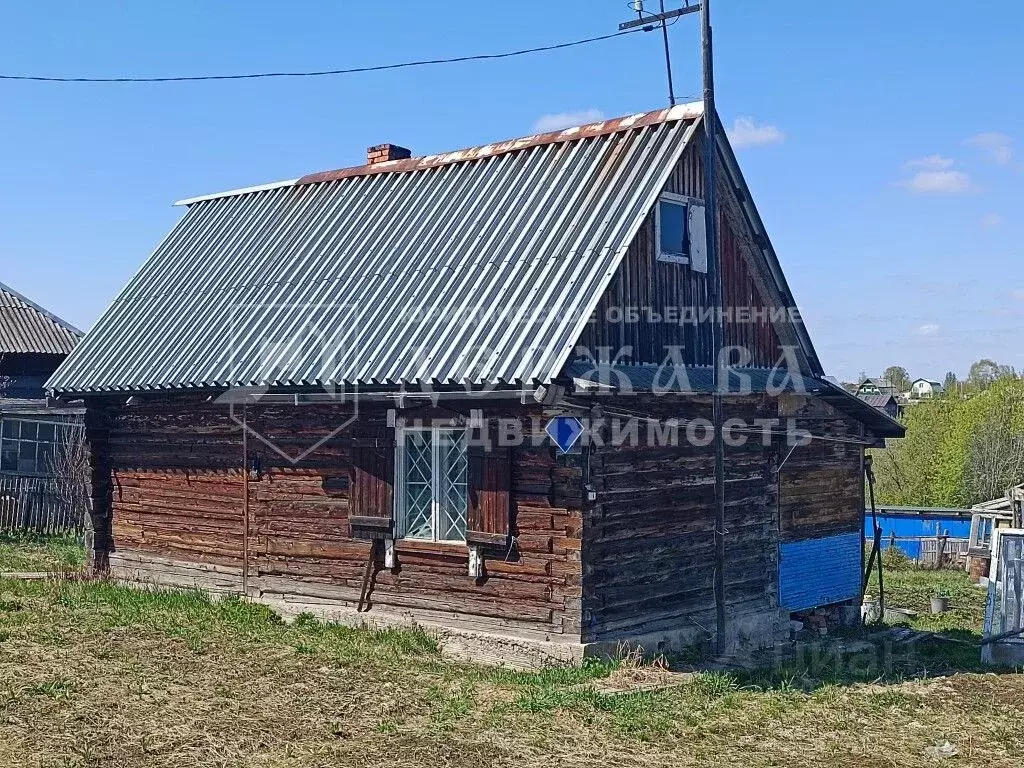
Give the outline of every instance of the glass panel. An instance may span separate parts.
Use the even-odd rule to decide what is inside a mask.
[[[405,489],[404,493],[405,521],[405,536],[409,538],[426,539],[433,539],[432,512],[432,445],[430,432],[424,431],[411,431],[406,433],[405,444]]]
[[[28,421],[23,421],[21,424],[21,432],[20,436],[22,440],[26,439],[35,440],[37,437],[37,423]]]
[[[52,424],[48,424],[40,423],[38,426],[38,440],[46,442],[53,442],[55,435],[55,426]]]
[[[465,433],[460,431],[448,431],[439,433],[438,443],[439,447],[439,478],[438,539],[448,541],[465,540],[467,517],[467,457],[465,443]]]
[[[23,442],[17,443],[19,448],[17,468],[19,472],[29,473],[33,473],[37,472],[37,467],[35,454],[36,444],[33,442]]]
[[[18,450],[16,441],[4,440],[0,444],[0,470],[16,471],[18,467]]]
[[[11,420],[4,420],[2,423],[2,436],[6,438],[17,438],[19,434],[19,421]]]
[[[687,210],[685,204],[663,200],[659,202],[660,232],[660,241],[659,246],[661,255],[684,256],[688,253],[686,232]]]
[[[52,443],[39,443],[37,451],[37,471],[52,474],[54,470],[53,460],[54,450]]]

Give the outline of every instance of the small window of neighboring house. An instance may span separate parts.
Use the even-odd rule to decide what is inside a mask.
[[[702,203],[691,198],[671,193],[663,193],[659,199],[656,209],[655,218],[657,257],[658,261],[689,265],[695,271],[707,273],[707,248],[705,222],[705,209]]]
[[[981,517],[979,522],[976,545],[986,547],[990,546],[991,542],[993,525],[993,518]]]
[[[53,423],[14,419],[4,419],[0,428],[0,471],[33,474],[46,474],[53,471],[53,459],[57,425]]]
[[[397,537],[437,542],[465,543],[469,501],[467,478],[468,461],[465,429],[444,427],[398,429],[396,451],[396,507]]]

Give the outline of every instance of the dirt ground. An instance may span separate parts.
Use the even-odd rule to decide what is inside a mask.
[[[196,593],[141,592],[102,582],[52,581],[0,581],[0,765],[16,768],[240,766],[266,768],[333,766],[530,766],[573,765],[915,766],[950,759],[961,765],[1018,766],[1024,753],[1024,675],[972,668],[974,653],[952,655],[942,646],[923,645],[909,653],[884,646],[860,646],[856,655],[842,657],[829,645],[808,646],[799,657],[764,672],[682,674],[632,659],[524,673],[444,661],[431,637],[416,631],[373,631],[324,625],[305,616],[288,625],[264,608],[232,600],[215,603]]]

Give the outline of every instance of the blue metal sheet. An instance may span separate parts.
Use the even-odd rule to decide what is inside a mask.
[[[858,531],[829,537],[782,544],[780,548],[779,581],[780,585],[780,604],[789,611],[798,611],[859,598],[861,581],[861,535]]]
[[[970,537],[971,520],[957,517],[934,517],[927,519],[898,516],[887,516],[879,515],[878,522],[882,529],[883,547],[888,547],[892,537],[896,537],[896,546],[911,558],[916,559],[921,555],[921,538],[933,538],[941,534],[956,539],[966,539]],[[868,511],[865,521],[864,536],[870,540],[873,536],[872,520]]]

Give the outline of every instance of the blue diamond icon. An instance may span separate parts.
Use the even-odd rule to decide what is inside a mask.
[[[563,453],[568,453],[584,432],[584,427],[581,421],[575,417],[567,416],[560,416],[550,420],[546,426],[545,431]]]

